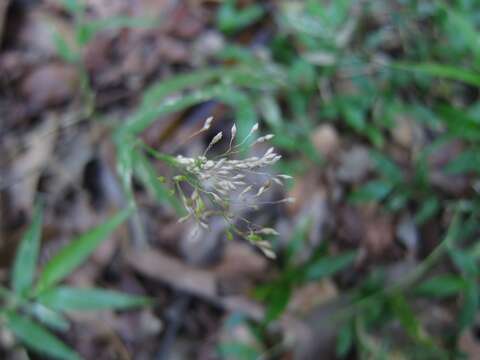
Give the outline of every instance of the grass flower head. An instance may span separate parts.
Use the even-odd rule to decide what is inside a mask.
[[[223,216],[231,231],[244,238],[259,248],[267,257],[274,258],[275,254],[269,242],[263,239],[262,235],[278,235],[274,229],[261,227],[242,217],[241,213],[246,210],[255,209],[262,205],[292,202],[293,198],[287,198],[276,201],[264,201],[265,194],[275,186],[282,186],[284,180],[292,178],[287,175],[278,175],[272,174],[267,170],[282,158],[271,146],[261,157],[253,156],[242,159],[235,158],[245,147],[269,141],[274,137],[271,133],[248,143],[252,136],[258,129],[258,124],[254,125],[246,137],[236,145],[233,145],[237,131],[235,123],[230,130],[228,149],[220,155],[208,157],[210,150],[224,138],[222,131],[217,133],[206,148],[202,155],[195,157],[186,157],[179,154],[176,158],[177,166],[182,174],[174,177],[176,189],[179,193],[187,213],[180,221],[193,220],[196,224],[195,233],[199,234],[202,229],[209,230],[209,218],[213,216]],[[208,118],[202,128],[193,135],[209,130],[213,118]],[[184,190],[185,185],[189,185],[191,192],[188,197]],[[260,183],[255,180],[262,179]],[[243,226],[237,226],[241,222]]]

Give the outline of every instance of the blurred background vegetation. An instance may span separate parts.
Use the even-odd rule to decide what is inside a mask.
[[[7,359],[292,359],[477,359],[480,355],[479,275],[480,63],[480,3],[476,0],[424,0],[208,1],[4,0],[0,6],[0,357]],[[272,197],[296,197],[296,203],[267,206],[240,215],[280,232],[270,239],[278,258],[271,261],[243,240],[229,237],[223,224],[213,222],[197,242],[188,238],[189,225],[176,223],[185,211],[170,189],[171,170],[162,159],[162,154],[198,155],[218,131],[229,131],[234,120],[242,139],[257,121],[263,134],[274,133],[273,145],[284,157],[272,170],[295,177]],[[185,141],[211,116],[216,117],[210,133]]]

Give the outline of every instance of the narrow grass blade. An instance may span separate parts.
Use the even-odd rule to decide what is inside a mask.
[[[456,175],[458,174],[462,174],[470,172],[480,173],[480,150],[466,150],[460,154],[454,159],[449,163],[447,165],[445,169],[447,173]]]
[[[81,357],[46,329],[27,318],[14,313],[6,313],[6,319],[7,327],[27,346],[38,352],[52,357],[57,359],[68,360],[79,360]]]
[[[122,223],[127,219],[131,212],[131,208],[127,208],[114,216],[104,223],[82,235],[63,248],[60,252],[47,263],[41,274],[37,285],[36,292],[38,294],[67,277],[70,273],[83,263],[100,244],[103,241]]]
[[[341,327],[337,335],[336,348],[336,355],[341,358],[343,358],[347,355],[351,348],[353,344],[354,338],[354,333],[353,335],[354,330],[352,324],[349,322]]]
[[[55,31],[53,34],[53,41],[55,45],[58,55],[65,61],[74,64],[79,60],[79,52],[71,46],[59,32]]]
[[[178,75],[170,79],[156,83],[146,90],[143,96],[140,108],[144,109],[157,107],[168,95],[175,95],[182,91],[189,89],[204,89],[220,84],[232,86],[244,86],[252,88],[278,87],[282,82],[282,75],[276,67],[267,68],[260,66],[255,67],[251,66],[239,65],[241,66],[224,67],[205,69],[185,74]]]
[[[438,213],[441,207],[440,201],[434,196],[429,197],[429,198],[422,202],[420,206],[415,215],[415,222],[420,225],[423,224],[434,216]]]
[[[60,314],[53,310],[37,302],[27,309],[27,310],[31,315],[47,326],[53,329],[61,331],[65,331],[69,329],[69,324],[67,320]]]
[[[158,22],[155,18],[137,17],[114,16],[98,20],[83,21],[80,25],[77,26],[77,32],[76,37],[79,44],[83,46],[90,42],[94,36],[100,32],[110,29],[127,28],[147,28],[155,26]]]
[[[42,207],[38,202],[34,211],[33,220],[30,226],[23,236],[23,237],[17,250],[12,272],[11,283],[13,289],[17,294],[24,295],[31,289],[35,273],[40,243],[42,223]]]
[[[437,111],[448,128],[450,137],[454,137],[457,136],[463,139],[473,141],[480,141],[480,122],[474,117],[469,114],[465,110],[457,108],[452,106],[446,105],[441,105]]]
[[[464,279],[460,276],[452,275],[444,274],[446,275],[439,275],[431,278],[418,285],[415,290],[415,294],[422,296],[438,298],[442,298],[456,295],[463,291],[466,287],[466,283]]]
[[[227,104],[231,105],[231,95],[228,94],[233,91],[238,92],[234,87],[244,86],[250,88],[279,87],[284,83],[280,72],[275,68],[270,68],[259,70],[252,69],[247,67],[237,67],[239,68],[212,70],[211,72],[189,74],[174,78],[168,82],[156,85],[150,89],[144,97],[142,106],[130,117],[120,131],[134,135],[139,133],[144,130],[160,117],[173,112],[181,110],[200,103],[214,99],[223,99]],[[211,80],[219,80],[216,84],[207,86],[197,90],[194,90],[182,96],[167,98],[165,96],[179,91],[185,88],[208,82]]]
[[[461,330],[465,329],[471,326],[475,323],[475,316],[478,312],[480,300],[480,293],[478,283],[478,277],[472,276],[466,277],[466,287],[463,292],[463,299],[462,306],[460,312],[458,316],[458,324]]]
[[[401,70],[414,71],[420,72],[431,76],[445,79],[458,81],[476,87],[480,87],[480,74],[468,70],[453,66],[446,65],[435,63],[397,63],[392,65],[393,67]]]
[[[169,80],[158,82],[145,91],[142,101],[142,107],[148,106],[151,107],[155,106],[167,96],[190,87],[194,87],[198,88],[208,82],[216,79],[226,71],[225,69],[206,69],[186,74],[178,75]]]
[[[234,1],[224,1],[221,7],[219,8],[217,16],[217,25],[220,30],[227,33],[231,33],[246,27],[259,20],[264,15],[264,8],[259,4],[252,4],[241,9],[237,8]]]
[[[396,183],[404,181],[404,176],[402,171],[400,167],[387,156],[378,151],[370,151],[370,158],[372,159],[376,166],[377,171],[390,181],[392,183]]]
[[[125,309],[147,305],[151,302],[147,297],[129,295],[114,291],[91,288],[58,287],[47,291],[41,294],[38,299],[41,303],[57,311],[80,310],[92,310],[115,309]]]
[[[394,314],[395,314],[398,319],[403,327],[410,336],[418,341],[425,341],[427,338],[426,334],[422,327],[413,310],[406,300],[405,297],[398,293],[397,293],[390,297],[389,302]]]
[[[393,189],[393,185],[391,182],[379,179],[381,180],[374,180],[370,181],[363,185],[357,190],[353,192],[350,196],[349,200],[355,203],[362,203],[372,201],[382,201]]]
[[[219,96],[225,91],[226,87],[220,86],[213,86],[208,88],[191,92],[191,93],[179,98],[167,100],[153,107],[142,107],[133,115],[129,118],[125,124],[119,131],[134,135],[139,133],[144,130],[160,117],[173,112],[182,110],[194,105],[210,100]]]

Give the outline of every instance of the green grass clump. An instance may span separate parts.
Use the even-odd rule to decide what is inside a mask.
[[[59,359],[82,359],[79,355],[51,332],[49,328],[57,332],[67,332],[71,326],[62,313],[70,311],[93,311],[107,309],[125,309],[148,305],[151,301],[145,297],[129,295],[109,290],[93,288],[80,288],[57,285],[79,267],[104,240],[122,223],[126,220],[131,213],[131,208],[120,212],[99,226],[74,239],[45,264],[38,274],[37,269],[37,263],[40,244],[42,224],[42,209],[39,204],[35,211],[33,221],[21,240],[13,265],[11,276],[11,289],[0,287],[0,300],[2,304],[0,311],[0,322],[23,343],[34,351]]]

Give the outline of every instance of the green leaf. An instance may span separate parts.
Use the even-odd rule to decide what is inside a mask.
[[[455,264],[461,271],[464,276],[477,276],[479,272],[479,269],[476,262],[475,258],[469,253],[463,250],[456,248],[452,248],[449,250],[449,254],[452,260]]]
[[[59,359],[65,360],[79,360],[81,357],[47,330],[29,319],[23,316],[11,312],[6,314],[7,326],[25,345],[40,353]]]
[[[232,85],[243,88],[265,91],[271,91],[276,89],[279,87],[287,84],[287,78],[283,68],[275,64],[256,61],[246,64],[239,65],[236,67],[226,69],[227,71],[219,77],[219,83],[226,86],[226,88],[232,88]]]
[[[350,252],[347,252],[337,256],[324,257],[312,263],[306,267],[305,274],[305,280],[317,280],[329,276],[333,275],[338,272],[347,267],[353,262],[357,255],[358,254],[354,251]]]
[[[82,46],[84,46],[89,43],[96,34],[105,30],[123,28],[147,28],[155,26],[158,22],[154,18],[140,17],[114,16],[111,16],[106,18],[95,20],[83,21],[78,24],[76,28],[76,38],[78,43]]]
[[[155,106],[167,96],[167,95],[176,93],[187,88],[192,87],[199,88],[208,82],[219,78],[223,74],[227,73],[229,69],[219,68],[221,69],[214,68],[216,69],[204,69],[186,74],[181,74],[169,79],[156,83],[145,91],[142,100],[142,107],[150,107]]]
[[[176,111],[178,111],[203,102],[219,96],[225,91],[226,87],[220,86],[214,86],[194,91],[189,94],[174,99],[166,100],[154,106],[142,106],[131,116],[119,130],[120,132],[135,135],[143,131],[160,117]]]
[[[336,353],[338,357],[342,358],[346,356],[350,350],[353,344],[353,340],[354,336],[353,327],[351,323],[348,323],[342,326],[337,336],[336,349]]]
[[[376,126],[371,125],[367,124],[363,132],[365,133],[365,134],[373,145],[377,148],[382,148],[385,142],[385,140],[381,130]]]
[[[452,174],[461,174],[469,172],[474,172],[478,174],[480,171],[480,150],[468,150],[463,152],[453,160],[449,163],[447,165],[445,169],[446,172]]]
[[[132,28],[143,29],[152,27],[158,25],[158,21],[153,17],[143,17],[121,16],[110,16],[105,18],[97,20],[90,21],[86,24],[89,26],[91,34],[94,35],[102,31],[111,29],[128,28]]]
[[[440,203],[438,199],[436,197],[432,196],[426,200],[422,202],[422,203],[415,216],[415,219],[416,223],[420,225],[424,223],[437,214],[440,209]]]
[[[39,202],[37,203],[34,210],[33,220],[30,226],[23,236],[17,251],[13,267],[11,281],[12,287],[16,294],[24,295],[31,290],[33,281],[36,271],[42,226],[42,208]]]
[[[458,276],[445,274],[433,277],[421,283],[414,291],[416,295],[423,296],[439,298],[442,298],[456,295],[464,289],[466,285],[464,279]]]
[[[100,245],[102,241],[106,240],[113,231],[122,223],[126,220],[131,213],[131,208],[127,208],[118,213],[107,221],[93,229],[83,234],[59,251],[59,253],[50,260],[45,266],[40,276],[36,290],[37,294],[49,288],[66,277],[86,260],[96,248]]]
[[[380,201],[384,199],[392,190],[393,186],[390,182],[383,180],[373,180],[363,185],[357,190],[350,195],[349,200],[355,203],[359,203],[373,201]]]
[[[363,109],[360,108],[355,106],[344,106],[346,107],[342,110],[346,123],[355,130],[361,132],[365,129],[366,124]]]
[[[467,278],[466,286],[463,292],[463,300],[460,312],[458,316],[458,324],[460,328],[460,331],[473,325],[475,321],[475,316],[478,310],[479,306],[479,300],[480,294],[476,276],[471,276]]]
[[[41,322],[47,326],[57,330],[64,331],[69,330],[69,324],[67,320],[60,314],[54,311],[39,303],[35,303],[30,307],[28,307],[28,312],[37,319]]]
[[[84,47],[90,41],[94,34],[92,32],[93,29],[86,23],[84,22],[80,22],[76,24],[75,33],[75,37],[76,41],[79,45],[79,47]]]
[[[469,14],[466,9],[458,9],[459,11],[453,7],[441,3],[437,3],[444,11],[447,16],[447,25],[449,25],[451,30],[452,36],[455,40],[455,45],[459,43],[469,48],[475,56],[475,63],[477,64],[480,57],[480,44],[479,33],[476,27],[476,21],[472,21],[476,16],[476,14]]]
[[[153,86],[144,97],[143,104],[122,126],[118,131],[127,134],[134,135],[143,131],[155,121],[166,114],[184,109],[197,104],[217,98],[234,107],[238,116],[248,117],[252,123],[256,112],[251,113],[250,99],[243,93],[235,89],[232,84],[249,88],[269,89],[280,85],[283,81],[284,76],[279,69],[272,67],[265,68],[258,66],[256,68],[241,66],[233,68],[228,68],[193,74],[177,77],[166,83]],[[181,96],[169,98],[163,97],[172,91],[178,91],[190,85],[194,86],[211,79],[217,79],[220,83],[207,86],[199,86],[199,89],[193,90]],[[247,108],[244,110],[240,107],[246,104]],[[193,79],[197,82],[189,83]],[[233,103],[239,104],[236,108]],[[239,121],[245,124],[245,121]]]
[[[377,171],[384,176],[391,182],[395,183],[402,182],[404,179],[402,171],[399,166],[395,164],[392,160],[383,154],[377,151],[371,151],[370,156],[376,166]]]
[[[396,68],[404,70],[415,71],[419,72],[435,77],[443,78],[451,80],[459,81],[472,86],[480,87],[480,74],[466,69],[463,69],[457,66],[452,66],[435,63],[420,63],[416,64],[412,63],[399,63],[392,65]]]
[[[267,305],[264,322],[269,323],[278,318],[283,312],[287,306],[291,297],[292,293],[292,286],[287,282],[283,281],[278,283],[271,287],[268,293],[267,298]]]
[[[442,105],[437,109],[442,121],[447,125],[450,137],[460,137],[463,139],[473,141],[480,141],[480,122],[474,117],[469,114],[464,110],[456,108],[452,106],[446,105]]]
[[[65,61],[71,63],[76,63],[79,59],[79,53],[71,47],[61,34],[57,31],[56,30],[53,34],[53,39],[58,55]]]
[[[390,303],[392,307],[393,311],[402,325],[409,335],[418,340],[422,340],[424,337],[423,331],[421,327],[419,322],[410,306],[405,299],[401,294],[394,294],[390,299]]]
[[[151,302],[147,297],[129,295],[114,291],[91,288],[58,287],[44,292],[37,298],[41,303],[57,311],[80,310],[91,310],[114,309],[125,309],[147,305]]]
[[[289,83],[292,88],[296,88],[308,90],[314,88],[316,83],[316,71],[314,66],[308,62],[301,58],[296,58],[293,62],[288,69],[288,75]]]
[[[254,4],[246,7],[242,9],[236,9],[236,0],[228,0],[224,1],[217,14],[217,25],[220,30],[227,33],[230,33],[243,28],[255,22],[260,18],[261,18],[264,12],[263,8],[258,4]]]
[[[272,72],[279,73],[275,68],[265,69],[256,64],[248,65],[243,65],[213,68],[199,70],[189,73],[177,75],[169,79],[154,84],[146,90],[143,96],[140,109],[146,110],[157,107],[164,101],[169,103],[167,96],[172,95],[177,95],[182,91],[189,89],[195,90],[202,89],[216,85],[220,82],[226,85],[225,89],[232,88],[232,85],[245,86],[251,88],[264,88],[268,85],[280,84],[282,80],[282,74],[278,74],[278,78],[273,78]]]

